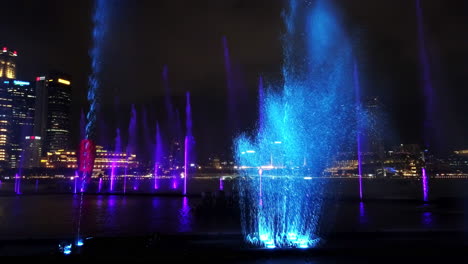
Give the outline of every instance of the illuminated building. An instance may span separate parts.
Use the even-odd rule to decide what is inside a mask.
[[[356,160],[337,160],[333,162],[333,166],[329,167],[325,169],[325,174],[330,176],[337,177],[342,177],[344,176],[349,177],[357,175],[356,173],[358,166],[358,161]]]
[[[456,155],[468,157],[468,149],[466,150],[459,150],[453,152],[456,154]]]
[[[136,159],[136,154],[131,154],[127,155],[126,153],[105,150],[102,146],[96,146],[96,158],[94,164],[94,170],[110,169],[113,165],[117,168],[134,168],[138,167],[138,163]],[[47,157],[41,160],[42,166],[48,168],[71,168],[76,169],[78,164],[77,163],[77,155],[76,151],[66,150],[58,150],[54,152],[47,152]]]
[[[39,136],[26,136],[24,139],[24,143],[23,150],[24,148],[23,161],[23,167],[26,168],[35,168],[40,167],[41,152],[42,144],[42,138]]]
[[[13,79],[17,78],[16,77],[16,63],[17,51],[6,48],[8,47],[3,47],[0,51],[0,78]]]
[[[138,166],[138,162],[136,160],[136,155],[129,153],[130,154],[124,153],[104,150],[102,146],[96,146],[96,158],[94,166],[95,169],[110,169],[114,163],[115,168],[135,168]]]
[[[9,119],[10,132],[8,137],[10,167],[14,168],[19,167],[19,163],[21,160],[22,149],[25,136],[31,134],[33,129],[34,123],[35,94],[34,89],[30,84],[30,82],[9,79],[1,81],[0,84],[1,89],[7,92],[7,96],[11,99],[11,109]]]
[[[48,152],[53,153],[62,149],[69,149],[70,131],[71,96],[72,92],[71,79],[69,75],[58,73],[54,73],[44,76],[40,76],[36,78],[36,102],[35,106],[36,110],[34,123],[34,135],[37,135],[44,139],[42,148],[43,156]]]
[[[4,87],[0,86],[0,167],[7,167],[9,160],[8,151],[9,153],[9,142],[11,118],[11,113],[12,103],[7,91]]]
[[[462,173],[468,173],[468,150],[456,150],[458,151],[454,151],[454,155],[449,156],[447,160],[448,167],[449,167],[451,172]]]

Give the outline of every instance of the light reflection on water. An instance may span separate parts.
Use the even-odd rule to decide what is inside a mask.
[[[434,223],[433,214],[430,210],[431,210],[431,208],[429,204],[425,204],[420,208],[422,208],[421,217],[421,225],[426,228],[432,228]]]
[[[145,236],[156,232],[168,234],[173,234],[183,232],[240,232],[240,225],[237,213],[227,213],[216,206],[214,201],[201,207],[202,199],[195,197],[120,195],[93,195],[89,194],[84,196],[81,228],[82,236]],[[27,238],[74,237],[77,227],[80,195],[44,195],[0,196],[0,238]],[[338,232],[356,231],[356,228],[367,230],[374,230],[406,228],[416,229],[421,228],[425,230],[438,229],[461,229],[466,228],[463,213],[454,214],[434,206],[422,207],[411,203],[391,202],[369,202],[363,203],[343,202],[331,230]],[[449,209],[462,212],[463,208]],[[433,209],[439,210],[435,216]]]
[[[178,231],[181,232],[188,232],[192,231],[192,226],[191,228],[192,220],[191,209],[187,197],[183,197],[182,200],[182,206],[180,210],[179,211],[179,226]]]
[[[368,223],[368,219],[365,208],[364,202],[361,201],[359,204],[359,223],[362,225],[366,225]]]
[[[431,212],[423,212],[422,215],[422,225],[429,228],[433,227],[433,213]]]

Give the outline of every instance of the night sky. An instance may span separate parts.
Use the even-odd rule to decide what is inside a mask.
[[[116,0],[112,9],[109,36],[106,40],[103,65],[101,114],[99,118],[98,143],[111,147],[117,126],[126,134],[130,105],[135,104],[140,118],[145,111],[149,122],[139,121],[141,127],[140,150],[145,151],[144,138],[154,138],[155,119],[164,124],[166,116],[162,97],[164,93],[161,74],[164,65],[168,65],[171,90],[174,102],[184,122],[184,93],[189,90],[193,97],[194,134],[199,155],[204,158],[211,153],[225,153],[232,141],[233,132],[229,125],[233,120],[227,120],[227,94],[222,41],[225,35],[229,44],[231,60],[236,70],[239,86],[238,130],[247,130],[253,127],[257,117],[256,102],[258,77],[262,75],[269,82],[281,81],[282,46],[281,35],[284,31],[281,14],[286,2],[271,0],[156,0]],[[359,56],[364,94],[381,96],[389,119],[387,126],[388,144],[405,143],[422,143],[423,104],[418,52],[415,2],[408,0],[378,1],[371,0],[343,0],[336,1],[350,35],[359,46]],[[73,1],[45,0],[41,1],[1,0],[2,20],[0,24],[0,45],[18,49],[18,79],[31,80],[47,71],[56,69],[73,75],[73,143],[78,143],[80,111],[86,109],[87,78],[91,70],[88,53],[91,43],[91,18],[93,2],[88,0]],[[431,60],[431,69],[437,101],[434,121],[440,127],[434,148],[440,151],[468,147],[464,136],[468,133],[468,120],[465,102],[468,97],[467,15],[468,5],[465,0],[421,0],[424,12],[428,52]]]

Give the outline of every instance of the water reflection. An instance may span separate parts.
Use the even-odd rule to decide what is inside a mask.
[[[367,216],[365,207],[364,202],[361,201],[359,205],[359,223],[362,225],[366,225],[368,222],[368,218]]]
[[[424,204],[422,207],[421,222],[422,226],[427,228],[431,228],[434,227],[434,223],[433,214],[430,210],[429,212],[430,207],[429,204]]]
[[[181,232],[188,232],[192,231],[192,222],[191,209],[188,202],[188,198],[183,196],[182,201],[182,207],[179,212],[179,226],[178,231]]]
[[[422,217],[422,225],[425,227],[432,228],[433,226],[433,216],[432,212],[423,212]]]
[[[100,196],[101,199],[98,200],[100,200],[106,197],[107,199],[106,205],[107,203],[106,213],[104,219],[104,228],[108,229],[112,232],[118,223],[116,222],[119,220],[117,216],[117,202],[118,196],[110,195],[107,196]]]

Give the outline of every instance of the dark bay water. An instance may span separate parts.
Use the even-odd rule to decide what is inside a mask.
[[[228,199],[219,207],[219,200],[214,199],[209,203],[200,197],[190,197],[135,195],[103,195],[85,194],[82,201],[80,195],[65,194],[34,195],[10,195],[0,196],[0,239],[53,238],[63,238],[75,236],[77,230],[81,203],[81,233],[85,236],[133,236],[150,235],[154,232],[169,234],[178,233],[240,233],[239,215],[234,202]],[[467,218],[465,212],[466,205],[462,200],[455,203],[436,203],[425,205],[418,202],[392,201],[370,201],[363,203],[352,201],[332,201],[327,204],[324,220],[331,232],[364,232],[409,230],[414,231],[458,231],[467,230]]]

